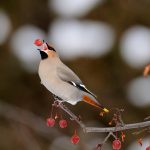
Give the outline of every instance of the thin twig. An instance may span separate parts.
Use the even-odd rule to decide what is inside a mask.
[[[146,121],[137,123],[127,124],[122,125],[124,126],[112,127],[86,127],[83,122],[79,120],[77,116],[67,108],[64,104],[60,103],[59,102],[59,107],[63,110],[72,118],[79,124],[84,131],[84,132],[88,133],[93,132],[93,133],[97,132],[104,133],[113,132],[126,130],[140,128],[149,127],[150,125],[150,121]]]
[[[43,120],[32,113],[14,106],[8,104],[3,102],[0,102],[0,115],[6,117],[7,119],[11,119],[18,122],[28,126],[33,129],[38,133],[44,137],[50,139],[53,137],[51,136],[49,136],[49,134],[54,135],[52,136],[55,137],[61,134],[56,130],[53,129],[53,130],[50,129],[45,126],[45,122]],[[61,103],[59,103],[59,107],[63,110],[80,125],[83,130],[87,133],[92,133],[90,132],[96,133],[94,132],[104,133],[120,131],[126,130],[139,128],[150,127],[150,121],[146,121],[137,123],[129,124],[124,124],[124,126],[114,127],[86,127],[82,121],[71,111],[63,104]],[[53,132],[54,134],[51,133]]]
[[[95,149],[94,147],[94,150],[98,150],[99,147],[99,150],[101,150],[104,144],[106,143],[110,136],[112,136],[116,139],[117,138],[114,134],[113,132],[109,132],[103,141],[99,144],[98,143]]]
[[[105,132],[105,133],[108,132],[113,132],[126,130],[140,128],[149,127],[150,125],[150,121],[144,121],[146,122],[142,122],[130,124],[126,124],[122,127],[104,127],[106,128],[100,127],[86,127],[85,129],[87,133],[92,132],[102,132],[100,133]]]
[[[111,132],[109,132],[107,136],[105,138],[101,144],[102,144],[102,145],[106,143],[109,138],[113,133]]]
[[[62,103],[60,101],[59,106],[60,108],[68,114],[71,118],[72,119],[76,121],[80,126],[83,130],[84,132],[85,130],[85,126],[81,120],[78,118],[80,117],[78,117],[72,112]]]

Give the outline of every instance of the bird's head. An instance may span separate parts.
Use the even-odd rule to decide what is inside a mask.
[[[40,53],[42,61],[44,59],[56,57],[57,55],[56,51],[52,45],[48,45],[50,44],[44,42],[44,39],[42,42],[40,39],[36,39],[38,40],[35,40],[34,44],[39,47],[41,47],[37,49]]]

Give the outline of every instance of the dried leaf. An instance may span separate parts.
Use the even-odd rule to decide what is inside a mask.
[[[107,124],[112,125],[112,121],[111,121]]]
[[[141,147],[143,145],[142,140],[142,138],[141,138],[137,140],[138,143]]]
[[[148,77],[147,76],[150,72],[150,64],[146,66],[143,73],[144,77]]]
[[[55,120],[59,118],[57,112],[54,118],[55,118]]]
[[[102,118],[104,116],[104,112],[100,112],[99,116],[100,115]]]
[[[126,135],[122,132],[121,131],[121,136],[122,142],[124,142],[125,136]]]

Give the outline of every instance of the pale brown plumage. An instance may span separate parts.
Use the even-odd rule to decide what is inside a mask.
[[[95,95],[86,88],[78,76],[69,68],[61,61],[58,55],[53,47],[46,44],[47,48],[48,49],[39,49],[41,56],[42,59],[39,66],[39,74],[41,81],[41,82],[50,92],[59,97],[65,101],[73,105],[74,105],[78,102],[83,100],[84,101],[94,106],[102,109],[106,112],[108,112],[108,110],[101,105],[97,100]]]

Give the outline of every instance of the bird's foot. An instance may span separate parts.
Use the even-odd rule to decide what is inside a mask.
[[[53,94],[53,97],[55,101],[56,101],[60,100],[59,101],[63,100],[59,97]]]
[[[57,107],[64,102],[66,102],[59,97],[55,95],[53,95],[54,99],[55,100],[53,105]]]

